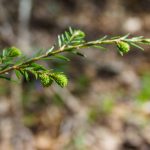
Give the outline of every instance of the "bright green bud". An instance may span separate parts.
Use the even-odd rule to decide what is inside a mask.
[[[48,74],[44,73],[42,74],[40,74],[39,77],[41,82],[44,87],[47,87],[51,85],[53,81]]]
[[[126,53],[130,50],[130,47],[128,43],[122,41],[118,41],[120,42],[117,42],[117,46],[119,50],[119,51],[121,54]]]
[[[78,36],[85,37],[85,33],[79,30],[76,30],[74,34],[76,36]]]
[[[8,56],[11,57],[16,57],[21,55],[21,51],[17,48],[15,47],[11,47],[7,49],[8,52]]]
[[[61,73],[52,73],[50,76],[54,79],[57,84],[62,87],[62,88],[66,86],[68,82],[68,80],[66,76],[67,75],[65,75]]]

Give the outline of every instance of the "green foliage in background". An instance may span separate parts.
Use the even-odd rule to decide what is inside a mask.
[[[50,57],[55,57],[62,60],[69,61],[69,58],[65,57],[66,56],[61,55],[61,53],[66,52],[75,54],[81,56],[85,57],[84,56],[79,50],[85,48],[93,47],[101,49],[104,49],[104,45],[107,45],[112,44],[116,45],[118,52],[122,55],[130,51],[130,47],[132,46],[140,49],[142,50],[144,49],[138,45],[141,44],[150,44],[150,39],[147,39],[141,36],[139,37],[135,37],[129,38],[129,35],[114,37],[109,39],[105,36],[99,39],[92,41],[86,41],[85,38],[85,34],[83,31],[70,28],[69,29],[69,30],[60,35],[58,35],[58,40],[56,44],[49,49],[45,51],[42,51],[34,56],[30,58],[29,58],[23,54],[22,54],[21,50],[15,47],[11,47],[4,49],[0,55],[0,78],[11,80],[11,79],[8,75],[10,71],[15,71],[16,75],[18,79],[22,79],[21,78],[22,75],[26,80],[30,80],[30,74],[34,75],[35,79],[39,79],[44,87],[48,87],[49,86],[54,82],[56,82],[59,86],[64,87],[68,84],[68,80],[66,76],[63,72],[56,72],[55,69],[46,68],[38,63],[39,60],[48,60],[52,58]]]
[[[91,123],[93,123],[98,120],[103,118],[103,117],[108,115],[111,114],[112,111],[115,105],[115,104],[112,94],[110,98],[110,96],[106,96],[101,103],[91,108],[88,114],[88,121]]]
[[[146,102],[150,100],[150,72],[148,73],[146,73],[142,76],[141,81],[141,90],[138,95],[137,98],[140,102]]]

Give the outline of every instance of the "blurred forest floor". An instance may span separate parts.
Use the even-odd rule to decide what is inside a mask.
[[[55,85],[48,88],[42,88],[39,82],[34,80],[27,82],[23,80],[22,84],[11,83],[1,80],[0,83],[0,150],[150,150],[150,54],[150,46],[145,47],[145,51],[141,51],[134,48],[127,54],[122,57],[118,54],[114,47],[109,46],[107,51],[102,51],[91,49],[81,50],[88,56],[85,58],[69,55],[72,61],[68,62],[55,60],[51,62],[45,63],[46,66],[66,72],[69,77],[69,84],[67,88],[62,89]],[[43,0],[15,0],[11,1],[7,0],[0,0],[0,48],[14,45],[23,50],[29,56],[41,49],[48,49],[56,40],[58,35],[70,26],[74,28],[78,28],[84,31],[87,35],[87,40],[95,39],[107,35],[112,36],[129,34],[134,35],[142,35],[150,38],[150,0]]]

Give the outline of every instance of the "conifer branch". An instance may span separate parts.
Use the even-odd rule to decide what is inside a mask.
[[[105,49],[104,45],[108,45],[111,44],[116,46],[119,53],[122,55],[130,51],[130,47],[132,46],[140,49],[143,50],[143,48],[138,45],[145,44],[149,44],[150,46],[150,39],[145,38],[141,36],[139,37],[135,37],[129,38],[129,34],[122,37],[116,37],[108,39],[107,36],[105,36],[99,39],[92,41],[85,41],[85,33],[79,30],[74,30],[70,27],[69,30],[64,32],[64,34],[58,36],[58,42],[57,46],[53,46],[48,50],[41,54],[41,53],[34,57],[30,58],[28,58],[22,55],[20,50],[18,48],[12,47],[3,50],[2,54],[0,56],[0,78],[3,78],[8,79],[7,75],[5,74],[11,71],[15,71],[17,77],[20,78],[20,76],[24,76],[28,81],[29,79],[29,73],[32,73],[35,77],[36,79],[40,79],[43,86],[47,86],[51,85],[54,80],[59,86],[63,87],[67,85],[67,77],[62,73],[54,72],[42,66],[37,63],[36,62],[40,60],[47,59],[53,56],[54,57],[58,57],[59,59],[68,60],[68,58],[67,58],[62,55],[57,55],[66,52],[73,53],[81,56],[85,56],[83,54],[79,52],[80,49],[89,48],[89,47],[93,47],[101,49]]]

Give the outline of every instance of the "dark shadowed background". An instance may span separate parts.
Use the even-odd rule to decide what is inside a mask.
[[[55,84],[47,88],[43,88],[38,81],[34,79],[27,83],[23,78],[21,83],[16,83],[0,80],[0,150],[150,150],[150,54],[150,46],[145,47],[145,52],[134,48],[127,54],[122,57],[118,53],[115,47],[109,45],[108,50],[86,49],[81,51],[86,54],[86,58],[70,55],[71,62],[57,61],[40,62],[50,68],[54,68],[64,72],[68,75],[69,83],[67,87],[62,89]],[[54,44],[57,39],[57,35],[61,33],[70,26],[82,30],[86,33],[87,40],[93,40],[101,37],[105,35],[111,36],[124,35],[131,32],[131,36],[144,36],[150,39],[150,0],[10,0],[0,0],[0,49],[11,46],[15,46],[21,49],[26,55],[30,56],[42,49],[44,50],[49,48]],[[14,75],[11,76],[15,79]]]

